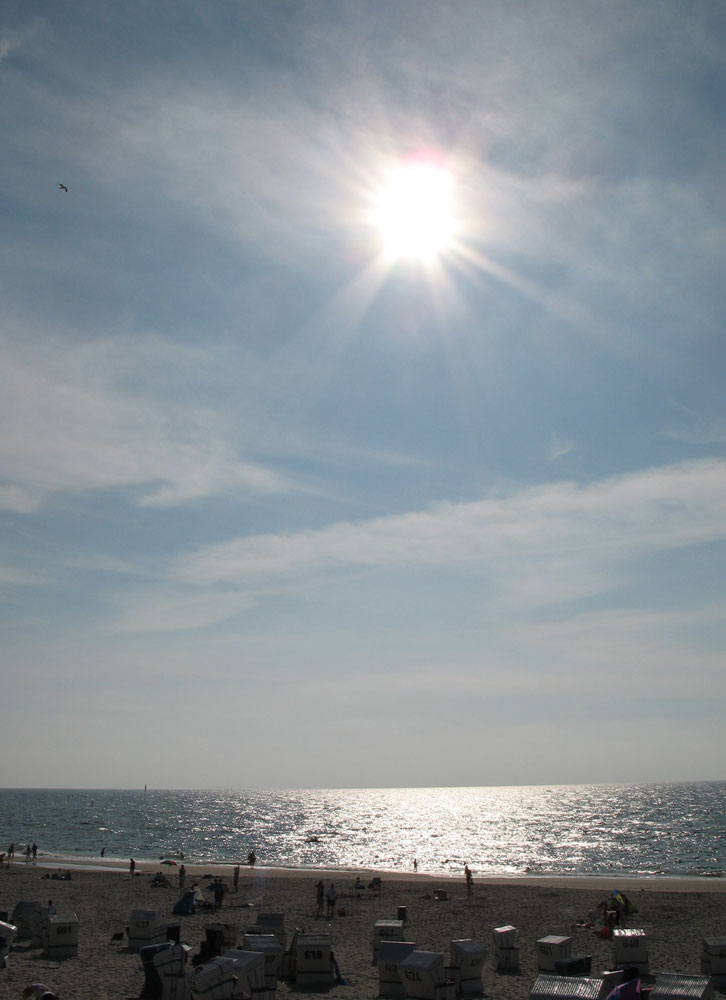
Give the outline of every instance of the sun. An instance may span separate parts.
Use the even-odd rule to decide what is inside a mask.
[[[436,257],[451,246],[455,228],[453,205],[453,179],[450,171],[432,160],[415,156],[391,170],[375,199],[372,223],[379,229],[386,256],[392,259],[411,258],[426,261]]]

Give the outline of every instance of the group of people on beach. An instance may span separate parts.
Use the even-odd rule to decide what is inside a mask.
[[[320,879],[316,885],[316,918],[322,917],[324,907],[326,918],[331,919],[334,915],[337,896],[337,890],[332,882],[326,891],[323,883]]]
[[[234,890],[237,893],[239,886],[240,868],[240,864],[236,864],[234,868],[233,876]],[[180,888],[183,888],[185,884],[186,870],[184,863],[182,863],[178,871]],[[254,850],[250,850],[247,859],[247,865],[253,868],[257,860]],[[136,874],[136,860],[131,856],[129,863],[129,872],[132,877]],[[0,854],[0,859],[4,856]],[[180,856],[185,857],[182,853]],[[175,862],[170,863],[175,865]]]
[[[9,868],[15,857],[15,844],[14,842],[9,845],[7,852],[0,853],[0,869],[6,865]],[[27,844],[24,853],[26,864],[32,860],[34,865],[36,862],[38,850],[37,844],[34,841],[32,845]]]

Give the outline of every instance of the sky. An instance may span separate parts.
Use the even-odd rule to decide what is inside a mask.
[[[311,0],[4,0],[0,14],[0,623],[2,786],[239,788],[481,785],[724,779],[726,682],[726,397],[724,393],[726,213],[726,7],[718,0],[688,3]],[[392,174],[424,162],[450,185],[444,244],[424,255],[393,252],[377,207]],[[413,214],[427,219],[426,197]]]

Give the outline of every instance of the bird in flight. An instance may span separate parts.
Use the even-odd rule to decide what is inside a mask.
[[[59,183],[59,188],[65,192],[68,193],[68,188],[65,184],[61,183]]]

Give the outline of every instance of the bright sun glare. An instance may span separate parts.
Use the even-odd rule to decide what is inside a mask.
[[[453,199],[453,180],[449,171],[436,163],[420,158],[412,158],[391,171],[376,198],[373,219],[381,234],[386,255],[392,258],[408,257],[428,261],[449,247],[454,233]]]

